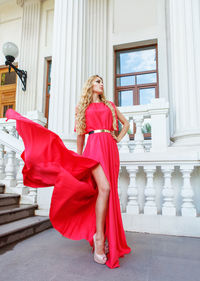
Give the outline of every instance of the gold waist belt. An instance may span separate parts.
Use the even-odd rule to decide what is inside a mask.
[[[91,131],[88,133],[89,135],[95,133],[106,132],[111,133],[112,131],[104,129],[97,129],[99,130],[95,130]]]

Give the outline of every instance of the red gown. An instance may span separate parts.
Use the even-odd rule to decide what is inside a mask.
[[[76,153],[67,149],[58,135],[38,124],[22,116],[12,109],[8,109],[6,113],[7,119],[16,119],[16,128],[24,143],[25,149],[21,156],[24,161],[23,175],[24,185],[36,188],[41,187],[54,186],[51,202],[49,217],[54,228],[58,231],[65,237],[75,240],[86,239],[93,247],[93,236],[96,231],[96,221],[95,208],[98,191],[96,184],[91,172],[91,169],[100,163],[110,184],[110,189],[109,200],[106,218],[105,236],[108,240],[109,248],[106,265],[110,268],[119,267],[119,258],[127,254],[131,251],[127,244],[122,222],[118,192],[119,154],[116,142],[110,133],[105,132],[90,134],[88,137],[87,143],[82,156]],[[113,130],[113,120],[111,110],[103,103],[91,103],[86,110],[86,133],[92,130],[99,129],[104,129]],[[110,102],[114,108],[116,113],[115,105]]]

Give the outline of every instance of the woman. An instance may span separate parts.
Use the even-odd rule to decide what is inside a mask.
[[[123,227],[121,219],[120,206],[117,191],[117,182],[119,170],[119,155],[116,143],[120,141],[127,132],[129,128],[129,123],[112,102],[107,101],[104,95],[103,80],[98,75],[94,75],[87,80],[84,87],[80,102],[76,109],[76,130],[78,134],[77,137],[77,151],[81,156],[84,144],[85,134],[89,133],[88,141],[85,149],[83,155],[99,162],[100,164],[92,169],[92,174],[98,186],[98,196],[96,202],[96,232],[94,236],[94,244],[95,248],[94,255],[94,259],[96,262],[104,264],[107,260],[104,247],[105,235],[109,242],[111,254],[110,258],[114,261],[108,261],[108,265],[113,266],[116,262],[117,255],[120,256],[130,251],[126,243]],[[119,119],[123,125],[123,128],[118,137],[115,137],[113,131],[118,129],[117,119]],[[108,217],[105,225],[107,209],[109,204]],[[109,132],[98,132],[99,129],[105,129]],[[119,251],[116,254],[117,246]],[[113,220],[113,222],[108,221]]]
[[[103,80],[96,75],[89,78],[85,85],[81,99],[76,111],[77,153],[67,149],[58,135],[36,123],[22,116],[12,109],[8,109],[6,113],[7,119],[16,119],[16,128],[24,143],[25,149],[21,155],[24,162],[24,166],[22,171],[24,185],[35,188],[42,187],[54,186],[51,202],[49,217],[54,228],[58,231],[65,237],[75,240],[86,239],[94,249],[94,260],[99,263],[105,264],[111,268],[119,267],[119,258],[132,251],[127,245],[122,223],[118,194],[117,193],[117,183],[119,168],[119,155],[116,142],[120,141],[127,131],[129,126],[127,121],[124,117],[117,109],[112,102],[106,101],[103,91]],[[117,117],[124,125],[122,130],[117,138],[109,131],[117,130]],[[106,238],[108,241],[109,248],[106,258],[104,244]],[[83,153],[84,139],[86,133],[89,133],[87,144]],[[103,129],[108,131],[97,133],[96,129]]]

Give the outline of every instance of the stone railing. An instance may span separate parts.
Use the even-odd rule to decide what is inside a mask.
[[[5,184],[6,187],[5,192],[8,193],[17,193],[21,195],[21,199],[20,203],[29,204],[36,203],[37,199],[37,189],[27,187],[23,185],[23,178],[22,171],[24,163],[20,156],[23,150],[24,150],[24,146],[22,141],[19,136],[16,130],[16,122],[12,120],[8,120],[6,123],[6,118],[1,118],[0,121],[0,182]],[[46,125],[46,118],[43,117],[43,115],[36,111],[31,111],[25,116],[30,119],[42,125]]]
[[[129,121],[135,123],[136,129],[134,140],[129,140],[128,133],[119,145],[120,161],[120,169],[118,190],[124,226],[126,230],[144,232],[191,236],[200,237],[200,191],[199,187],[200,177],[200,149],[192,148],[170,147],[168,127],[168,104],[162,99],[154,99],[152,103],[145,106],[123,107],[119,108]],[[151,140],[145,140],[142,131],[142,124],[147,118],[151,125]]]
[[[155,159],[154,161],[145,162],[135,161],[130,161],[122,160],[120,168],[119,185],[118,189],[122,213],[126,230],[130,230],[134,231],[180,235],[193,236],[200,237],[200,191],[199,187],[200,177],[200,159],[183,161],[165,160],[160,161]]]
[[[134,137],[134,141],[129,140],[128,133],[119,144],[119,149],[121,153],[125,152],[129,152],[140,153],[151,151],[151,152],[156,151],[165,151],[170,143],[169,139],[168,126],[168,118],[169,104],[165,100],[160,98],[161,99],[153,99],[151,104],[146,105],[142,105],[122,107],[119,108],[121,113],[127,118],[132,126],[134,122],[136,127],[136,132]],[[147,119],[151,126],[151,141],[146,141],[142,132],[142,126]]]

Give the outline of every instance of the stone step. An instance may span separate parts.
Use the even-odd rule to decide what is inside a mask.
[[[49,217],[39,216],[34,216],[22,219],[21,219],[17,221],[11,222],[0,226],[0,247],[3,247],[14,242],[20,241],[21,240],[38,233],[42,231],[51,227],[52,227]]]
[[[35,209],[39,208],[37,204],[30,205],[26,204],[20,204],[20,205],[14,208],[12,207],[14,206],[8,207],[10,206],[6,206],[6,209],[2,210],[1,208],[0,211],[0,225],[6,223],[13,221],[15,221],[26,217],[30,217],[34,215],[35,213]]]
[[[5,185],[4,184],[0,184],[0,194],[4,193],[5,189]]]
[[[17,205],[19,204],[20,196],[19,194],[9,193],[5,193],[7,194],[0,194],[0,207],[3,206]]]

